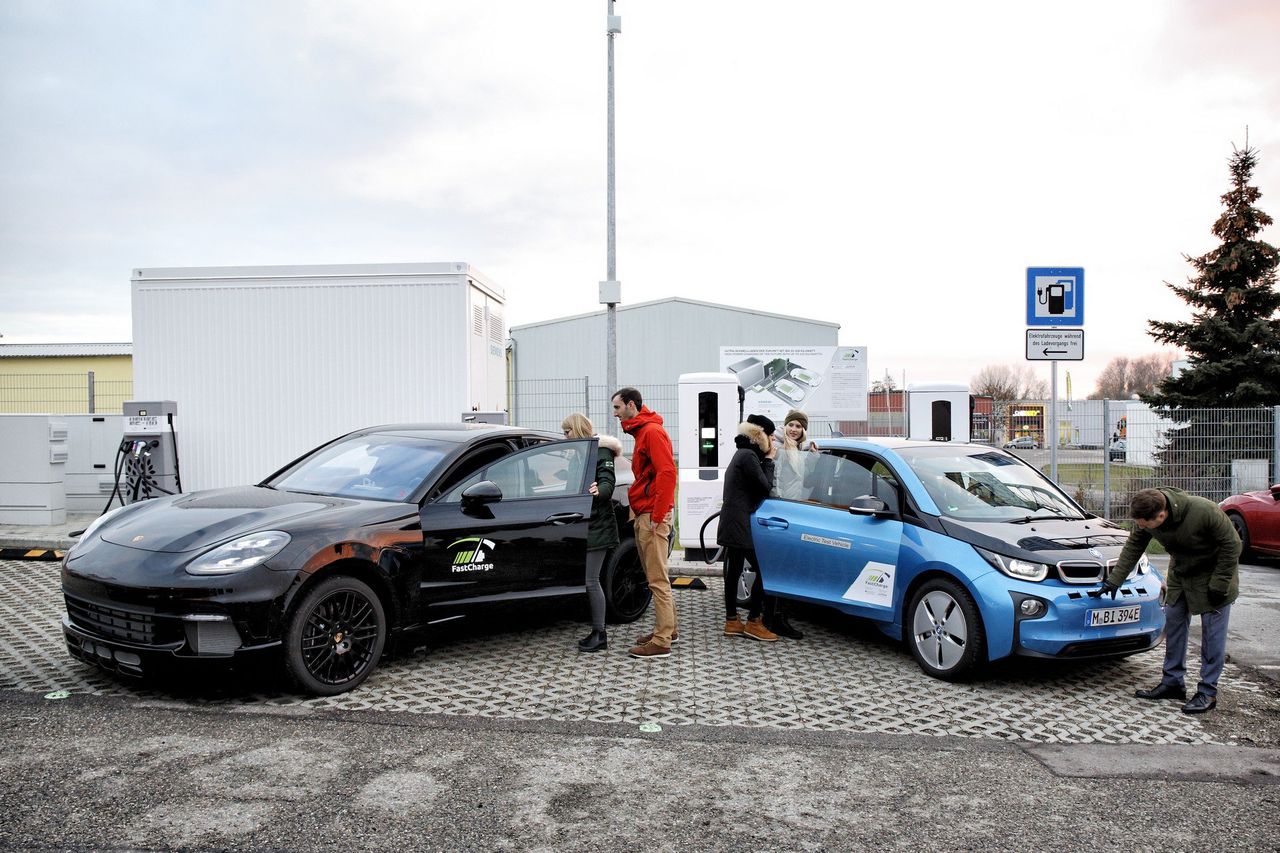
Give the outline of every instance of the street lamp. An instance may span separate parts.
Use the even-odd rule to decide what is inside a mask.
[[[607,0],[607,41],[608,45],[607,76],[607,278],[599,284],[599,302],[606,304],[606,375],[607,393],[612,394],[617,388],[616,305],[621,301],[620,286],[616,274],[616,210],[614,133],[615,129],[614,64],[614,40],[621,30],[621,17],[614,14],[614,0]],[[616,419],[605,417],[609,433],[616,436],[618,429]]]

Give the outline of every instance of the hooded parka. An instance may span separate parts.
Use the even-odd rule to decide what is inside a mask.
[[[739,425],[735,443],[738,448],[726,469],[720,515],[717,530],[717,543],[722,546],[749,549],[753,548],[750,523],[750,516],[769,495],[774,483],[775,471],[774,460],[766,458],[771,441],[760,426],[745,422]]]
[[[588,550],[606,549],[618,545],[620,541],[612,498],[615,486],[615,460],[622,455],[622,445],[617,438],[602,434],[598,439],[597,461],[595,473],[595,480],[598,494],[593,498],[591,515],[588,531]]]
[[[1154,537],[1171,556],[1166,579],[1165,604],[1174,604],[1184,595],[1190,613],[1196,615],[1216,609],[1208,600],[1209,590],[1225,593],[1226,597],[1221,607],[1234,602],[1238,596],[1238,560],[1241,550],[1241,541],[1226,514],[1213,501],[1173,488],[1160,488],[1166,499],[1168,516],[1160,526],[1152,530],[1136,528],[1131,532],[1115,567],[1107,579],[1117,587],[1125,580]]]

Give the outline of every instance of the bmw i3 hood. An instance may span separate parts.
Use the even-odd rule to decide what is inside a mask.
[[[943,518],[942,523],[948,534],[957,539],[1003,554],[1037,562],[1053,563],[1064,560],[1108,560],[1116,558],[1127,537],[1127,530],[1112,522],[1101,518],[1075,519],[1050,519],[1021,522],[1014,521],[982,522]]]
[[[117,519],[108,520],[98,534],[108,543],[155,552],[179,553],[207,548],[241,534],[270,529],[288,528],[288,521],[326,509],[350,506],[352,502],[342,499],[277,491],[262,487],[241,487],[199,492],[146,502]]]

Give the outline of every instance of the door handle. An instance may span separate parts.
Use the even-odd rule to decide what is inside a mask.
[[[558,513],[547,517],[544,521],[556,525],[565,525],[581,521],[584,517],[582,513],[572,512],[566,513]]]
[[[774,529],[785,529],[789,528],[789,522],[784,519],[775,517],[763,518],[757,517],[757,523],[762,527]]]

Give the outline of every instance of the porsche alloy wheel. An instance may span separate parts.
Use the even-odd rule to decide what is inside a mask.
[[[363,582],[352,577],[340,576],[327,579],[308,592],[293,614],[286,633],[285,663],[288,671],[300,688],[316,695],[333,695],[353,689],[365,680],[379,662],[386,640],[387,628],[384,609],[377,595]]]

